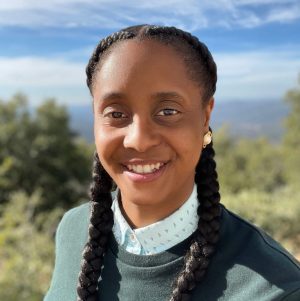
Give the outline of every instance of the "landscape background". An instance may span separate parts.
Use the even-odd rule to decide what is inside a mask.
[[[126,3],[117,0],[109,1],[54,0],[50,2],[12,0],[0,3],[0,238],[0,300],[37,301],[42,299],[49,286],[54,265],[55,248],[54,242],[57,225],[66,211],[88,200],[88,191],[91,178],[92,157],[94,152],[93,131],[92,99],[85,85],[85,68],[88,58],[99,39],[120,28],[140,23],[154,23],[164,25],[174,25],[191,32],[208,45],[218,65],[218,85],[212,123],[222,201],[228,208],[259,226],[276,239],[295,256],[300,260],[300,84],[299,80],[300,64],[300,3],[296,0],[253,0],[179,1],[175,0],[143,2],[134,0]]]

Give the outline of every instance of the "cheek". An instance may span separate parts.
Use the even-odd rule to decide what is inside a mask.
[[[199,122],[187,122],[184,127],[179,128],[175,133],[174,138],[175,139],[178,146],[178,148],[182,149],[183,152],[190,153],[200,152],[202,148],[203,142],[203,128]]]
[[[118,149],[118,139],[114,133],[110,133],[107,128],[96,123],[95,122],[94,129],[94,134],[96,149],[99,156],[99,158],[104,168],[108,170],[112,160],[114,159],[114,155],[116,154],[116,150]]]
[[[187,164],[191,165],[196,166],[199,160],[202,150],[202,143],[199,137],[195,137],[195,140],[190,142],[186,147],[184,151],[185,155],[186,154],[184,159],[187,163]]]
[[[195,170],[196,166],[197,165],[201,155],[203,147],[203,141],[202,132],[199,128],[198,131],[191,131],[190,134],[189,138],[189,142],[186,146],[186,153],[185,160],[187,165],[194,170]]]
[[[178,160],[183,163],[183,168],[189,169],[197,164],[201,154],[203,142],[202,134],[201,129],[189,126],[184,129],[182,128],[172,132],[172,135],[165,136],[167,139],[167,144],[172,147]]]

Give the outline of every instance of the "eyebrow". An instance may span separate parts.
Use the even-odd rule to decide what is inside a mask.
[[[167,100],[171,98],[171,99],[175,99],[180,101],[184,101],[184,97],[177,93],[178,92],[171,91],[168,91],[164,92],[158,92],[151,95],[151,98],[156,99],[167,99]]]
[[[163,92],[158,92],[151,94],[151,98],[154,99],[176,99],[180,101],[184,101],[184,97],[177,93],[178,92],[170,91],[167,91]],[[126,99],[126,94],[118,92],[108,92],[101,98],[104,102],[113,100],[117,100]]]
[[[109,93],[105,93],[103,97],[101,97],[101,100],[105,102],[107,101],[114,100],[118,100],[126,98],[126,95],[124,93],[114,92],[107,92]]]

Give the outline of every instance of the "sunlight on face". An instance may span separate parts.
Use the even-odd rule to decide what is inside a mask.
[[[101,162],[120,189],[124,211],[131,206],[143,206],[150,211],[159,212],[162,217],[177,209],[188,197],[193,188],[195,168],[201,153],[203,141],[203,136],[208,129],[208,124],[213,102],[212,100],[204,109],[201,100],[201,92],[199,86],[188,77],[184,63],[177,52],[171,48],[154,41],[137,41],[133,40],[120,42],[105,59],[95,79],[93,91],[94,103],[94,129],[96,148]]]

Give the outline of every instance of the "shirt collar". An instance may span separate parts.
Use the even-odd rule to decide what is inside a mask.
[[[131,253],[140,254],[155,254],[166,250],[176,245],[191,235],[197,228],[199,218],[197,212],[198,203],[197,194],[197,187],[195,183],[191,194],[184,204],[169,216],[159,221],[141,228],[135,229],[131,229],[131,228],[125,219],[120,209],[117,197],[118,193],[117,193],[112,205],[112,209],[114,213],[114,223],[113,232],[118,243]]]

